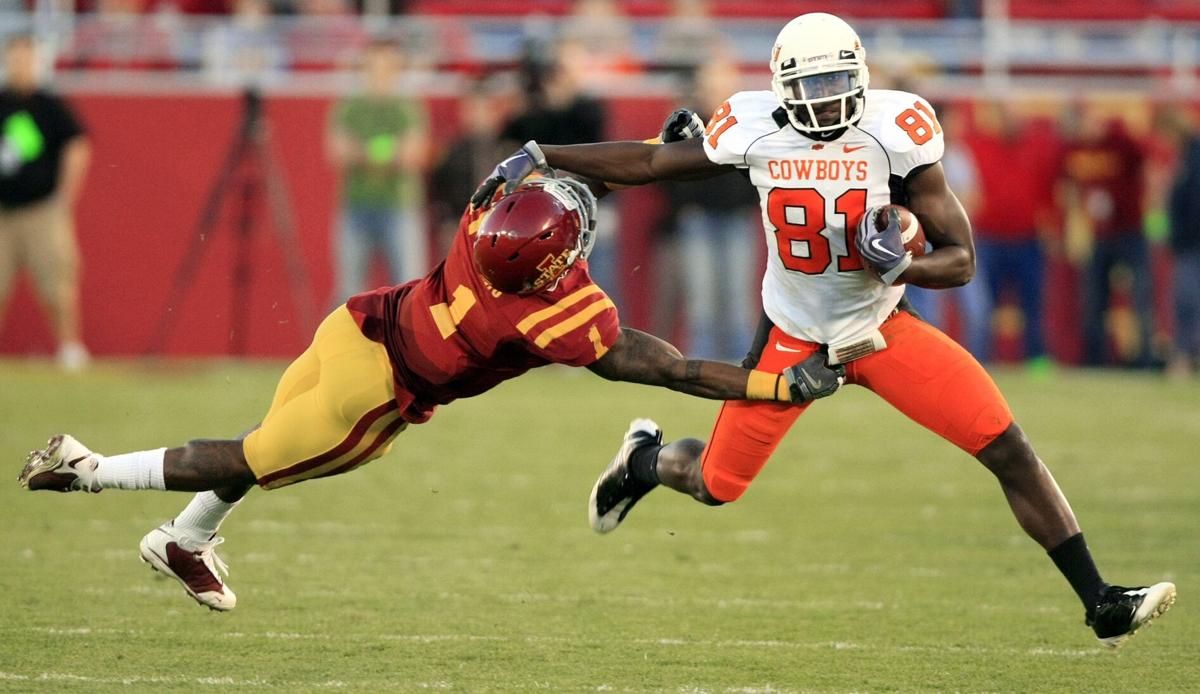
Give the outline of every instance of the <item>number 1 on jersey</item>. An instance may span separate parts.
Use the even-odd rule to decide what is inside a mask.
[[[474,293],[467,287],[459,284],[454,291],[450,302],[431,305],[429,309],[436,325],[443,339],[447,339],[456,332],[457,328],[469,310],[476,305],[477,299]]]

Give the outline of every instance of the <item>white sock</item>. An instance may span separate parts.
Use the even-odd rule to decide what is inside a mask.
[[[108,456],[96,456],[98,463],[95,473],[97,481],[102,488],[113,488],[131,490],[153,489],[166,490],[163,471],[165,448]]]
[[[232,503],[223,501],[212,491],[197,493],[185,508],[173,521],[175,528],[187,533],[197,540],[206,541],[217,533],[220,525],[223,521],[241,501],[240,499]]]

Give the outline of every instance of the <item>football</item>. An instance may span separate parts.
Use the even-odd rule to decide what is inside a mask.
[[[926,254],[926,240],[924,232],[917,217],[908,209],[900,205],[889,204],[882,206],[874,221],[877,230],[881,231],[887,227],[887,211],[893,208],[897,210],[900,216],[901,236],[905,249],[911,252],[914,258]]]

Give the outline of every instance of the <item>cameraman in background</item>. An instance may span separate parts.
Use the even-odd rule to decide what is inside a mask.
[[[17,269],[26,267],[51,317],[58,346],[57,361],[64,370],[77,371],[87,366],[90,356],[81,338],[79,275],[79,253],[71,216],[82,185],[91,154],[85,132],[66,103],[56,95],[38,86],[37,49],[33,36],[20,35],[8,41],[5,51],[6,84],[0,92],[0,311],[6,304]]]

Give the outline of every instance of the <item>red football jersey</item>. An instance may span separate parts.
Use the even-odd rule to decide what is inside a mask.
[[[397,403],[405,420],[417,423],[428,420],[436,405],[479,394],[532,368],[552,363],[585,366],[601,358],[619,337],[618,313],[612,301],[590,278],[585,261],[578,261],[559,279],[557,286],[530,296],[502,293],[491,288],[474,267],[472,248],[475,234],[484,217],[469,208],[460,221],[460,227],[448,256],[423,279],[355,295],[346,304],[367,337],[386,346],[395,377]]]

